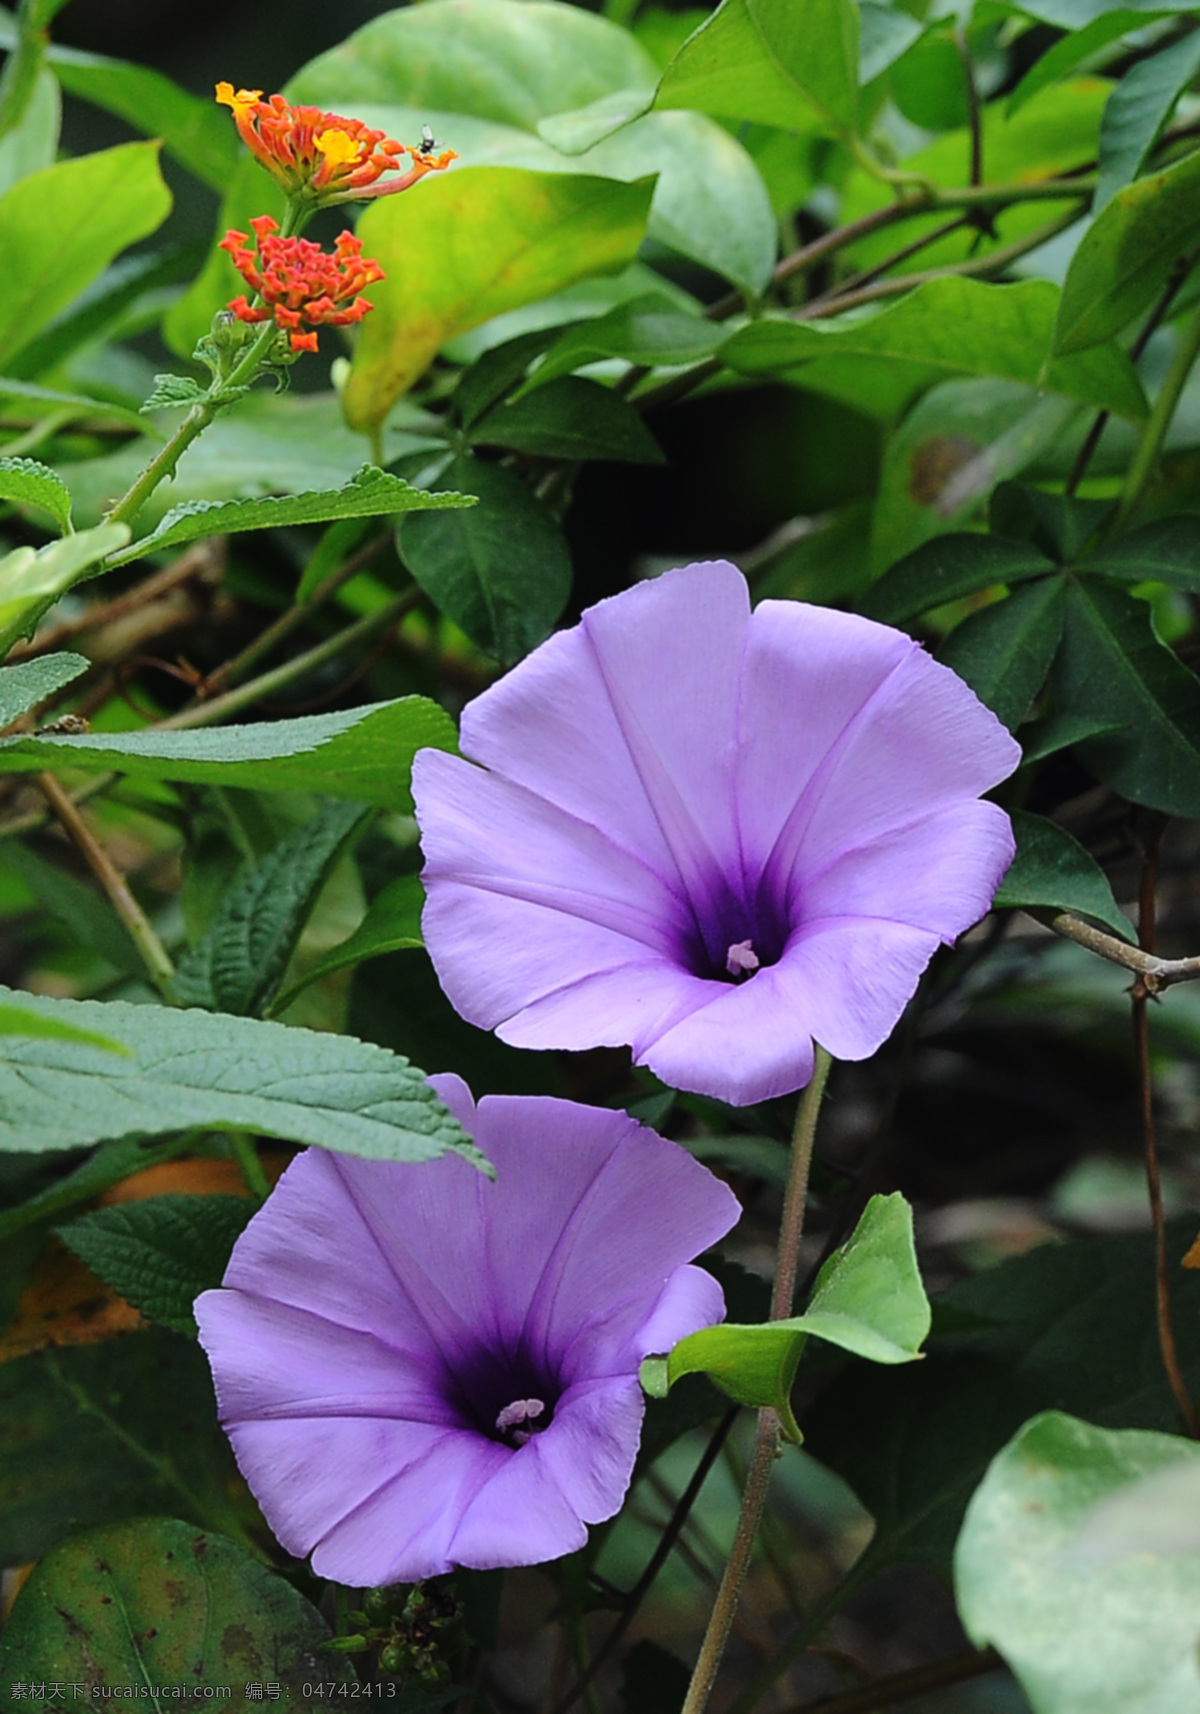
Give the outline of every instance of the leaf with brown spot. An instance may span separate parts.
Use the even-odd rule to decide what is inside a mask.
[[[63,1347],[97,1343],[132,1331],[144,1324],[140,1313],[107,1287],[54,1237],[46,1245],[22,1293],[15,1316],[0,1339],[0,1364],[50,1346]]]

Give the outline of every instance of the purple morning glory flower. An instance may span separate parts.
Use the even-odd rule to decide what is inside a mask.
[[[641,1359],[724,1317],[722,1290],[690,1260],[729,1230],[741,1212],[730,1190],[680,1148],[618,1113],[546,1098],[488,1097],[475,1106],[461,1079],[441,1076],[432,1085],[497,1168],[494,1183],[456,1155],[417,1165],[374,1161],[310,1150],[295,1160],[235,1248],[222,1288],[199,1296],[195,1312],[215,1379],[221,1419],[247,1481],[282,1545],[322,1575],[354,1586],[417,1581],[460,1565],[481,1568],[539,1563],[578,1549],[590,1524],[616,1514],[630,1481],[644,1411],[637,1373]]]
[[[838,1059],[865,1059],[888,1037],[939,941],[949,943],[984,914],[1015,850],[1007,816],[978,796],[1009,774],[1021,759],[1018,745],[962,681],[901,632],[855,616],[790,601],[765,601],[751,614],[745,580],[734,566],[716,561],[675,570],[588,609],[577,627],[552,637],[463,713],[460,758],[426,749],[415,759],[414,790],[426,861],[424,935],[444,990],[461,1015],[520,1047],[573,1049],[624,1044],[667,1083],[742,1105],[799,1088],[811,1078],[814,1039]]]

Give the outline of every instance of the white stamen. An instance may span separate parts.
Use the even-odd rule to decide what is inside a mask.
[[[745,940],[729,945],[726,962],[726,969],[729,975],[734,976],[751,973],[759,968],[760,960],[753,950],[751,939]]]
[[[501,1432],[516,1428],[516,1425],[535,1419],[543,1413],[546,1407],[543,1401],[535,1398],[514,1401],[502,1409],[496,1420],[496,1429]],[[522,1444],[530,1437],[527,1432],[517,1431],[513,1437],[518,1444]]]

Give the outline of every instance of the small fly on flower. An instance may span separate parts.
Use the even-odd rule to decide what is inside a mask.
[[[422,125],[422,140],[418,147],[417,153],[423,158],[430,156],[442,146],[435,139],[433,131],[430,125],[427,123]]]

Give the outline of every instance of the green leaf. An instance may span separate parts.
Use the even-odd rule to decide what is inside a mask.
[[[719,349],[722,360],[744,374],[789,374],[817,357],[851,353],[921,363],[944,374],[995,376],[1058,393],[1136,420],[1145,415],[1144,393],[1126,353],[1113,344],[1081,355],[1049,360],[1059,293],[1047,280],[996,286],[963,278],[933,279],[881,311],[847,315],[817,323],[765,318],[738,331]]]
[[[149,67],[53,44],[46,56],[65,92],[117,116],[144,135],[162,139],[165,150],[193,175],[219,193],[224,193],[238,158],[238,140],[230,113],[210,99],[191,95],[165,75]]]
[[[478,496],[481,503],[474,510],[402,519],[397,531],[398,551],[414,578],[446,614],[484,651],[510,666],[547,637],[564,608],[572,584],[570,558],[560,528],[519,478],[507,470],[463,454],[450,465],[445,476],[455,487]]]
[[[817,1337],[877,1363],[892,1364],[914,1361],[930,1326],[930,1312],[917,1265],[913,1241],[911,1208],[899,1193],[871,1198],[850,1240],[829,1259],[818,1276],[807,1311],[802,1316],[751,1326],[720,1324],[687,1336],[674,1347],[662,1372],[661,1360],[651,1358],[643,1371],[643,1385],[658,1396],[685,1374],[703,1372],[736,1401],[756,1408],[771,1407],[779,1413],[788,1439],[801,1440],[788,1399],[807,1337]]]
[[[229,1515],[228,1486],[237,1472],[216,1421],[210,1368],[197,1344],[161,1329],[150,1329],[88,1345],[44,1350],[0,1364],[0,1554],[12,1565],[43,1557],[64,1535],[151,1511],[170,1512],[195,1524]],[[0,1644],[4,1684],[27,1676],[34,1657],[23,1646],[14,1611]]]
[[[21,457],[0,457],[0,500],[35,506],[53,517],[61,535],[70,529],[71,504],[69,491],[54,471],[34,460]]]
[[[1099,552],[1089,558],[1082,569],[1136,583],[1154,580],[1191,593],[1200,593],[1200,517],[1191,513],[1157,518],[1102,547]]]
[[[421,187],[420,194],[383,200],[369,207],[357,227],[366,254],[380,260],[387,278],[372,288],[373,312],[362,325],[352,371],[343,396],[349,422],[361,429],[382,421],[394,403],[424,371],[445,341],[498,315],[548,295],[590,275],[616,272],[634,259],[643,236],[654,186],[648,178],[628,185],[613,179],[473,166]]]
[[[43,69],[38,74],[19,124],[0,137],[0,195],[21,179],[52,165],[56,157],[61,125],[61,101],[57,82],[51,73]]]
[[[1200,1597],[1200,1548],[1169,1555],[1134,1551],[1097,1561],[1084,1544],[1084,1532],[1095,1509],[1148,1477],[1171,1470],[1200,1475],[1200,1448],[1176,1435],[1101,1428],[1054,1410],[1030,1420],[993,1462],[969,1507],[955,1555],[956,1595],[965,1627],[977,1645],[995,1644],[1017,1677],[1037,1714],[1172,1714],[1200,1703],[1196,1613]]]
[[[915,18],[878,0],[859,0],[860,46],[858,82],[866,86],[896,63],[921,36],[925,27]]]
[[[525,375],[530,363],[559,337],[558,326],[536,328],[494,345],[479,356],[462,374],[452,396],[452,409],[463,427],[468,428],[491,407],[513,391]]]
[[[129,541],[130,530],[126,524],[105,524],[56,540],[36,552],[27,547],[18,548],[0,560],[0,657],[21,637],[31,635],[42,615],[73,585],[96,572],[99,562]]]
[[[624,397],[598,382],[574,375],[562,375],[537,390],[492,408],[467,431],[473,445],[501,447],[537,456],[570,460],[609,460],[637,463],[663,463],[663,453],[637,411]]]
[[[1143,29],[1155,14],[1129,9],[1109,10],[1081,27],[1071,29],[1042,54],[1025,74],[1008,100],[1008,113],[1013,114],[1044,89],[1070,75],[1078,66],[1112,42],[1133,31]]]
[[[1119,190],[1085,233],[1071,261],[1062,289],[1053,344],[1055,354],[1083,353],[1112,338],[1154,302],[1177,263],[1195,249],[1200,235],[1200,150]]]
[[[617,90],[577,109],[553,115],[540,121],[537,126],[538,135],[559,153],[570,156],[586,153],[608,137],[646,115],[654,104],[655,90],[654,85],[642,85],[637,87]]]
[[[136,412],[122,405],[86,394],[49,387],[5,375],[0,377],[0,398],[25,400],[39,407],[51,407],[58,422],[63,425],[86,418],[102,423],[117,423],[133,430],[138,437],[153,437],[156,433]],[[127,457],[131,463],[140,460],[136,468],[144,467],[147,457],[144,444],[128,447]],[[26,347],[12,366],[22,370],[25,356],[40,342],[35,340],[32,346]],[[39,409],[38,416],[50,414],[48,410]]]
[[[127,929],[106,896],[53,861],[30,850],[14,838],[4,842],[0,858],[5,868],[22,878],[43,910],[65,927],[70,945],[93,951],[115,970],[144,982],[146,966]]]
[[[718,10],[690,37],[663,74],[656,98],[658,108],[684,107],[728,117],[790,128],[809,125],[814,108],[838,132],[851,130],[856,119],[858,80],[858,22],[855,8],[845,0],[725,0]]]
[[[304,988],[340,970],[390,952],[424,947],[420,918],[426,896],[418,875],[403,875],[390,882],[372,902],[361,924],[348,938],[332,948],[290,986],[268,1009],[268,1015],[282,1013]]]
[[[1092,918],[1129,943],[1136,943],[1136,935],[1115,901],[1110,884],[1097,862],[1067,830],[1043,817],[1019,810],[1009,812],[1017,842],[1017,853],[994,898],[994,907],[1067,910]]]
[[[584,365],[613,358],[648,367],[687,364],[711,355],[727,334],[716,323],[682,312],[676,303],[662,295],[651,292],[628,300],[607,313],[568,329],[557,338],[531,376],[526,390],[533,390],[557,376],[567,374]]]
[[[1164,129],[1179,98],[1200,72],[1200,31],[1195,31],[1131,67],[1116,85],[1106,107],[1100,130],[1098,183],[1093,202],[1093,215],[1097,217],[1118,191],[1137,177]]]
[[[450,1149],[480,1165],[484,1161],[414,1067],[405,1058],[356,1039],[246,1019],[118,1002],[83,1002],[19,995],[21,1006],[39,1015],[113,1038],[128,1051],[118,1054],[59,1040],[6,1037],[0,1069],[0,1149],[20,1152],[82,1147],[134,1132],[162,1134],[196,1126],[241,1129],[369,1158],[414,1161],[435,1158]],[[0,988],[0,1001],[7,1002],[12,991]]]
[[[1178,1413],[1161,1367],[1155,1322],[1152,1239],[1148,1234],[1047,1243],[989,1269],[939,1295],[924,1363],[893,1371],[852,1364],[834,1379],[805,1421],[806,1447],[847,1481],[877,1521],[863,1570],[912,1560],[947,1568],[965,1506],[991,1458],[1028,1417],[1047,1408],[1067,1409],[1107,1427],[1175,1428]],[[1195,1235],[1195,1220],[1169,1234],[1176,1335],[1186,1381],[1194,1397],[1200,1383],[1200,1275],[1179,1269],[1178,1261]]]
[[[993,533],[1031,544],[1058,563],[1068,563],[1076,559],[1088,543],[1109,520],[1114,510],[1114,501],[1084,499],[1044,490],[1023,483],[1005,481],[993,491],[989,507],[989,527]]]
[[[60,652],[0,667],[0,729],[4,728],[88,670],[90,664],[86,657],[68,652]]]
[[[179,1004],[239,1016],[260,1016],[275,995],[304,926],[331,869],[368,814],[360,805],[337,802],[290,833],[263,860],[246,864],[223,899],[215,919],[202,941],[190,949],[180,962],[170,987]]]
[[[1065,613],[1066,589],[1060,578],[1042,580],[966,617],[950,634],[939,651],[939,660],[958,674],[1012,732],[1028,717],[1031,705],[1044,684],[1061,636]]]
[[[341,489],[254,500],[192,501],[171,508],[151,533],[111,559],[110,564],[116,566],[160,550],[211,535],[323,522],[356,517],[386,516],[420,510],[468,507],[474,503],[470,496],[450,493],[429,493],[371,465],[364,465]]]
[[[1120,731],[1091,739],[1078,746],[1078,754],[1095,776],[1133,802],[1185,817],[1200,817],[1200,682],[1156,636],[1149,604],[1096,577],[1071,583],[1065,629],[1052,680],[1056,710],[1102,723],[1120,722]]]
[[[254,1199],[235,1195],[180,1195],[170,1194],[94,1210],[57,1229],[57,1235],[96,1276],[149,1319],[178,1333],[196,1335],[193,1301],[203,1291],[220,1286],[235,1242],[257,1209]]]
[[[171,200],[158,168],[158,144],[133,143],[53,165],[18,182],[0,200],[0,253],[6,257],[5,290],[0,305],[0,368],[102,272],[117,253],[156,229],[169,212]],[[54,244],[44,242],[47,232],[56,235]]]
[[[225,1537],[167,1517],[142,1517],[65,1542],[46,1557],[22,1592],[0,1645],[0,1667],[6,1680],[76,1682],[88,1687],[117,1686],[128,1695],[149,1697],[148,1706],[168,1706],[162,1686],[187,1686],[191,1695],[222,1694],[249,1681],[279,1685],[285,1703],[311,1707],[314,1681],[357,1683],[357,1675],[344,1654],[325,1651],[330,1632],[318,1612],[283,1578]]]
[[[0,1006],[0,1036],[17,1035],[73,1042],[120,1054],[126,1054],[127,1050],[120,1043],[93,1031],[80,1029],[57,1019],[45,1017],[26,1008],[6,1004]]]
[[[866,616],[897,626],[945,603],[999,584],[1011,584],[1053,573],[1054,563],[1027,545],[997,536],[968,532],[953,532],[932,538],[897,563],[870,589],[861,606]]]
[[[423,746],[454,750],[457,740],[453,723],[443,710],[425,698],[413,696],[362,708],[242,726],[180,731],[150,729],[129,733],[49,734],[0,740],[0,767],[9,772],[66,769],[121,772],[139,777],[275,791],[307,791],[400,810],[412,809],[408,783],[413,755]]]
[[[5,1239],[31,1225],[37,1224],[76,1208],[138,1172],[168,1160],[189,1146],[191,1139],[187,1132],[162,1144],[147,1144],[140,1136],[125,1137],[106,1142],[90,1153],[81,1164],[21,1204],[0,1211],[0,1239]],[[77,1032],[55,1020],[36,1018],[35,1022],[47,1033],[56,1033],[65,1028],[70,1032],[67,1039],[92,1032]],[[119,1043],[108,1044],[111,1051],[128,1052]],[[96,1038],[93,1045],[106,1046],[104,1038]]]

